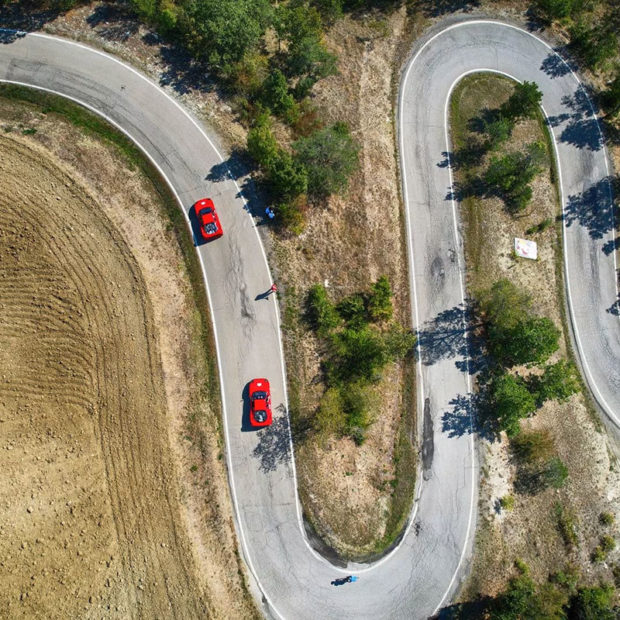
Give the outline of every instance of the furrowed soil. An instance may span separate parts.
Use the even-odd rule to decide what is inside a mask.
[[[566,402],[547,401],[535,416],[522,422],[522,430],[547,430],[553,438],[556,453],[568,468],[568,480],[560,490],[550,489],[534,495],[516,493],[513,486],[517,470],[504,433],[500,441],[481,441],[482,462],[480,488],[479,521],[474,560],[468,584],[461,595],[463,601],[486,595],[494,596],[515,573],[514,562],[518,558],[528,564],[534,579],[542,583],[552,574],[572,564],[580,570],[582,583],[613,582],[612,568],[619,558],[618,550],[611,552],[605,562],[594,563],[590,557],[602,534],[618,538],[618,526],[603,526],[599,519],[601,513],[612,513],[617,524],[620,517],[620,472],[606,433],[583,394],[576,394]],[[463,221],[467,264],[467,287],[470,295],[489,287],[500,278],[506,278],[531,295],[534,313],[552,319],[563,331],[559,350],[549,362],[570,358],[563,309],[561,225],[557,220],[559,205],[553,184],[549,154],[544,169],[533,181],[533,197],[529,206],[515,217],[510,216],[498,198],[467,198],[459,207]],[[509,80],[487,74],[480,74],[462,80],[455,90],[451,104],[451,126],[453,150],[457,150],[468,133],[468,121],[486,108],[495,109],[508,98],[514,87]],[[536,119],[518,122],[507,150],[521,150],[534,140],[545,141],[542,122]],[[538,245],[538,261],[515,258],[512,250],[514,237],[534,239]],[[556,506],[560,506],[577,535],[573,544],[563,540]],[[550,217],[553,223],[541,233],[526,233],[527,229]],[[514,496],[514,509],[504,511],[498,501],[508,495]],[[462,179],[462,171],[456,171],[455,181]],[[518,368],[522,375],[528,369]]]
[[[0,541],[0,618],[195,618],[202,617],[241,618],[256,617],[240,567],[217,428],[218,406],[202,389],[209,379],[201,343],[201,322],[178,245],[159,209],[155,189],[109,147],[52,115],[41,114],[38,108],[0,99],[0,288]]]

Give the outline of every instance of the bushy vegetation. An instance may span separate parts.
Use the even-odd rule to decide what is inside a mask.
[[[499,157],[492,157],[489,165],[483,178],[487,186],[487,192],[499,195],[504,201],[510,211],[515,212],[523,210],[531,200],[532,195],[531,182],[541,169],[541,164],[544,159],[545,152],[544,145],[538,143],[530,144],[525,153],[517,152],[511,152]]]
[[[366,430],[373,420],[373,386],[386,364],[412,354],[415,343],[413,333],[392,320],[391,288],[387,278],[383,275],[368,291],[351,294],[334,304],[324,286],[317,284],[309,289],[306,304],[306,321],[327,346],[323,367],[327,388],[321,400],[314,423],[315,430],[326,436],[350,436],[358,444],[364,443]]]
[[[550,356],[558,350],[560,332],[550,319],[533,315],[531,297],[505,278],[494,283],[489,289],[479,292],[477,306],[485,327],[487,347],[491,356],[491,365],[487,374],[480,377],[481,388],[486,396],[486,411],[499,430],[506,431],[511,440],[513,452],[520,463],[520,490],[529,492],[541,490],[549,486],[560,487],[566,477],[565,467],[552,453],[552,441],[545,431],[521,433],[520,421],[531,415],[548,400],[564,401],[580,390],[580,380],[574,364],[563,360],[550,364],[546,363]],[[522,377],[511,369],[517,365],[526,365],[530,373]]]
[[[531,577],[528,565],[518,560],[514,562],[518,573],[510,579],[505,589],[496,596],[470,605],[461,605],[450,615],[445,617],[465,619],[484,618],[491,620],[611,620],[616,617],[620,609],[614,605],[615,591],[612,585],[604,583],[597,586],[578,585],[582,577],[577,568],[571,565],[553,575],[546,582],[538,583]]]
[[[531,298],[507,279],[500,279],[489,289],[478,294],[479,307],[485,319],[487,329],[489,348],[494,357],[502,366],[509,367],[518,364],[539,364],[544,362],[557,350],[560,332],[548,318],[531,315]]]

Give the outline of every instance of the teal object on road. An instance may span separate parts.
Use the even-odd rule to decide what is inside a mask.
[[[351,576],[350,582],[351,580],[351,582],[355,582],[359,579],[358,578],[357,576]]]

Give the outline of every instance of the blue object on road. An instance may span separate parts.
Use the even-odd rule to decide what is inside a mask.
[[[356,576],[351,576],[350,581],[353,582],[354,582],[358,580],[358,577]]]

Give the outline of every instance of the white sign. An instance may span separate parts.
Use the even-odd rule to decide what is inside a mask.
[[[515,238],[514,242],[514,246],[516,254],[520,257],[525,258],[536,260],[537,258],[537,246],[536,242],[519,238]]]

